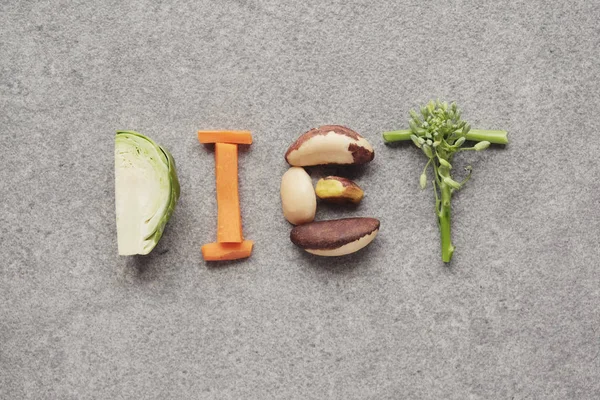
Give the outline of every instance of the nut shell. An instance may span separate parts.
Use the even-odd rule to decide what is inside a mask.
[[[339,125],[325,125],[320,127],[311,129],[298,138],[288,149],[285,155],[286,161],[293,166],[307,166],[329,164],[363,164],[371,161],[374,157],[374,152],[373,148],[367,140],[354,131],[346,127]]]

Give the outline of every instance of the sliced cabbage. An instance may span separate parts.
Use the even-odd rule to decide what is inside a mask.
[[[161,237],[166,224],[173,212],[180,194],[180,188],[173,157],[168,151],[147,137],[134,131],[118,131],[115,137],[115,184],[116,218],[119,255],[148,254],[156,245]]]

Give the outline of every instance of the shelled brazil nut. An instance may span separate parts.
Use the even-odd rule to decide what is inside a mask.
[[[373,148],[367,140],[354,131],[346,127],[339,125],[325,125],[310,130],[298,138],[288,149],[285,155],[286,161],[293,166],[310,166],[326,164],[352,164],[356,165],[360,164],[364,164],[373,160],[374,156],[374,152]]]
[[[317,221],[294,227],[290,234],[290,238],[293,243],[310,253],[321,256],[341,256],[353,253],[363,248],[373,241],[379,230],[380,224],[379,220],[372,218],[364,218],[360,217],[323,221]]]

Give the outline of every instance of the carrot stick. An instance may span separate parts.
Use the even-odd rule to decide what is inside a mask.
[[[231,260],[249,257],[252,251],[253,241],[243,240],[238,184],[238,157],[237,144],[252,144],[252,137],[250,131],[198,131],[198,138],[201,143],[215,143],[216,185],[217,193],[218,221],[217,242],[207,244],[202,247],[202,253],[205,260],[210,261]]]
[[[240,259],[249,257],[251,254],[253,246],[253,242],[249,240],[246,240],[240,243],[210,243],[202,246],[202,252],[204,260],[209,261],[222,261]]]
[[[241,216],[239,199],[238,182],[238,153],[236,144],[220,143],[216,143],[215,153],[216,169],[216,182],[218,214],[218,221],[217,242],[224,243],[239,243],[243,241]]]
[[[252,136],[250,131],[230,131],[225,130],[221,131],[198,131],[198,140],[202,143],[221,143],[244,144],[252,144]]]

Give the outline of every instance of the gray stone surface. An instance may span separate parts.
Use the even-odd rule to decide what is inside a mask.
[[[600,399],[600,247],[600,139],[600,38],[598,1],[489,1],[308,2],[282,1],[5,1],[0,1],[0,399]],[[282,155],[295,136],[324,122],[346,124],[366,136],[376,148],[376,159],[369,167],[351,172],[368,194],[360,208],[348,212],[321,206],[317,218],[363,215],[381,218],[381,234],[367,250],[346,258],[323,260],[304,254],[288,242],[289,227],[280,214],[278,180],[286,168]],[[442,266],[431,191],[419,191],[417,180],[425,160],[413,146],[385,147],[379,133],[406,126],[408,109],[433,97],[457,101],[474,127],[508,129],[511,142],[508,147],[465,156],[458,163],[474,166],[474,178],[454,199],[453,237],[457,249],[451,266]],[[113,136],[116,129],[134,129],[148,135],[172,151],[179,167],[182,198],[159,246],[148,258],[117,257],[113,181]],[[216,212],[213,153],[196,142],[195,130],[214,128],[251,129],[256,143],[239,158],[245,235],[256,242],[253,258],[213,268],[201,260],[200,245],[215,240]]]

